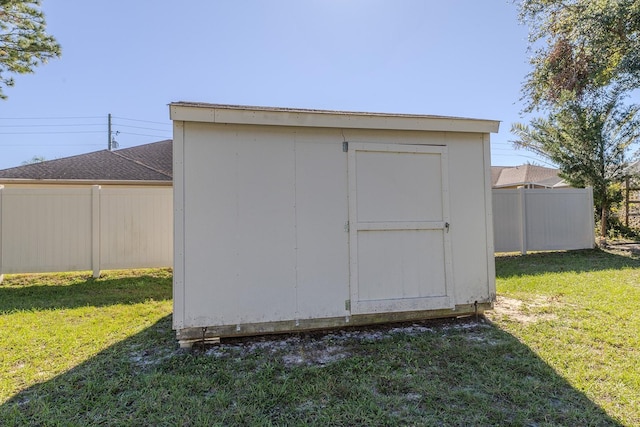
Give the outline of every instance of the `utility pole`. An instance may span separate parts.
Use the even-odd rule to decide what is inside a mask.
[[[110,112],[108,115],[108,150],[111,151],[115,148],[118,148],[119,144],[118,143],[113,135],[112,128],[112,116]],[[119,131],[115,131],[115,135],[119,135]]]
[[[108,150],[111,151],[112,149],[112,117],[110,112],[108,115]]]

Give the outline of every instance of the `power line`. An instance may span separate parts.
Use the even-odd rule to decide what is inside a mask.
[[[60,147],[74,147],[97,146],[101,146],[104,144],[90,143],[81,143],[77,144],[57,144],[53,145],[49,144],[0,144],[0,147],[49,147],[53,148]]]
[[[167,131],[167,129],[161,129],[145,127],[135,126],[119,124],[118,123],[114,123],[113,126],[116,127],[122,127],[139,129],[148,130],[152,130],[156,131],[163,132]]]
[[[103,131],[50,131],[46,132],[0,132],[0,134],[7,135],[35,135],[39,134],[43,135],[50,134],[80,134],[99,133],[103,133]]]
[[[120,134],[131,135],[141,136],[145,136],[157,138],[164,138],[169,139],[171,138],[170,134],[169,136],[165,135],[164,136],[156,135],[145,134],[126,132],[122,132],[121,130]]]
[[[8,125],[0,124],[0,127],[15,128],[21,128],[42,127],[71,127],[94,126],[104,126],[103,122],[100,124],[96,124],[90,123],[92,124],[41,124],[19,125]]]
[[[60,120],[83,119],[101,119],[105,117],[101,116],[81,116],[73,117],[71,116],[63,117],[58,117],[0,117],[0,120]]]
[[[114,119],[127,120],[131,121],[140,122],[150,123],[164,125],[171,126],[171,124],[164,122],[151,121],[147,120],[134,119],[121,117],[117,116],[113,116]]]
[[[106,126],[106,123],[60,123],[60,121],[77,120],[87,120],[104,119],[104,116],[42,116],[38,117],[0,117],[0,135],[49,135],[102,133],[102,130],[89,130],[92,128]],[[164,129],[156,127],[140,126],[118,122],[113,124],[114,128],[138,129],[158,132],[165,135],[159,135],[122,131],[115,132],[121,134],[159,138],[171,138],[171,124],[154,121],[120,117],[116,117],[120,120],[135,122],[155,124],[168,127]],[[19,124],[11,124],[7,122],[11,120],[24,121]],[[26,120],[34,121],[36,123],[24,124]],[[47,121],[58,121],[58,123],[41,123]],[[85,130],[74,130],[71,128],[85,128]],[[44,130],[48,128],[52,130]],[[67,128],[69,130],[61,130]]]
[[[547,165],[552,167],[556,167],[554,164],[542,158],[533,157],[531,156],[521,155],[515,154],[511,156],[507,155],[502,155],[498,154],[492,157],[517,157],[524,158],[536,161]]]

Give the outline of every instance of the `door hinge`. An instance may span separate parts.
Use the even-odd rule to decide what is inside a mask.
[[[350,311],[351,309],[351,302],[348,298],[346,301],[345,299],[345,309],[346,311]]]
[[[346,141],[344,141],[342,146],[343,152],[348,152],[348,142]]]
[[[450,224],[447,222],[446,221],[444,225],[445,227],[447,233],[448,233],[450,228]]]
[[[350,230],[350,225],[348,220],[347,222],[345,222],[344,226],[344,230],[345,232],[349,232]]]

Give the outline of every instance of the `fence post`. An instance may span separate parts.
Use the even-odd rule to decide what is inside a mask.
[[[588,192],[587,202],[589,211],[591,213],[590,218],[591,219],[590,224],[590,230],[591,246],[592,250],[596,244],[595,238],[596,240],[595,231],[595,223],[594,212],[595,208],[593,198],[593,187],[587,187],[586,189]],[[628,218],[628,208],[627,210],[627,220]]]
[[[2,258],[3,250],[2,226],[3,221],[2,220],[2,206],[4,190],[4,186],[0,184],[0,283],[2,283],[4,278],[3,269],[3,256]]]
[[[93,277],[97,279],[100,275],[100,198],[101,186],[93,184],[91,193],[92,207],[91,211],[92,219],[91,217],[92,237],[92,261]]]
[[[524,186],[519,188],[520,197],[520,201],[519,205],[520,209],[520,213],[521,229],[520,228],[521,236],[521,254],[524,255],[527,253],[527,228],[526,205],[526,194]]]
[[[625,226],[629,228],[629,212],[630,184],[630,177],[626,175],[625,180]]]

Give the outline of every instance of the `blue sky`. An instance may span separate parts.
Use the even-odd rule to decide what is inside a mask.
[[[113,130],[121,149],[171,137],[168,103],[182,101],[375,112],[430,114],[501,120],[500,133],[492,135],[492,165],[544,164],[530,152],[512,149],[509,130],[513,122],[527,120],[520,117],[520,86],[528,71],[527,29],[517,22],[517,8],[510,0],[242,0],[230,1],[194,0],[183,2],[159,0],[42,1],[49,31],[62,44],[62,57],[36,69],[35,74],[16,76],[16,87],[4,90],[9,99],[0,103],[0,168],[14,167],[36,156],[54,159],[107,148],[107,113],[113,114]]]

